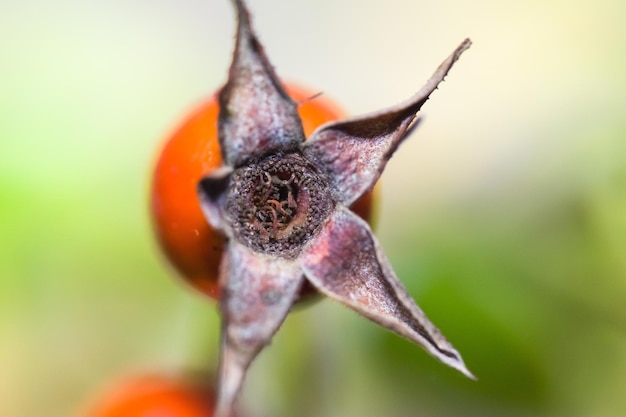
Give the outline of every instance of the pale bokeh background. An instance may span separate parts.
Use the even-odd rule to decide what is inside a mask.
[[[374,110],[409,97],[466,35],[475,42],[422,111],[426,121],[396,155],[386,171],[377,233],[398,273],[423,308],[462,353],[480,382],[469,381],[440,365],[417,348],[327,301],[296,312],[252,369],[244,400],[250,416],[623,416],[626,411],[626,124],[623,114],[626,102],[626,3],[613,0],[504,2],[374,0],[249,0],[258,33],[280,75],[312,86],[334,98],[353,114]],[[217,319],[214,306],[172,279],[153,244],[145,205],[150,167],[158,146],[186,112],[224,83],[233,41],[234,17],[228,0],[90,1],[3,0],[0,6],[0,363],[0,415],[13,417],[72,416],[103,383],[134,370],[214,366],[217,348]]]

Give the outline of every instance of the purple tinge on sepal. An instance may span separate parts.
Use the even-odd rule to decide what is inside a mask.
[[[213,227],[222,231],[227,241],[220,269],[222,334],[216,417],[229,417],[249,365],[263,347],[267,345],[295,302],[304,283],[311,284],[322,293],[342,303],[375,322],[423,346],[430,354],[472,378],[460,355],[416,305],[396,276],[367,224],[346,208],[375,184],[392,154],[419,121],[417,113],[459,57],[472,43],[467,39],[442,63],[422,89],[408,101],[375,113],[324,125],[306,143],[296,105],[283,89],[250,24],[250,17],[243,0],[233,0],[238,16],[237,41],[228,81],[219,94],[218,133],[225,167],[201,180],[198,186],[199,201],[206,218]]]
[[[225,163],[237,168],[248,159],[275,151],[294,149],[305,139],[296,103],[285,92],[251,26],[249,14],[242,1],[235,1],[238,19],[237,41],[227,83],[219,94],[220,110],[218,123],[219,139]]]
[[[323,294],[338,301],[379,324],[417,343],[438,359],[473,379],[473,376],[466,367],[460,355],[418,307],[396,276],[374,237],[367,223],[347,209],[338,209],[331,217],[318,237],[302,255],[303,270],[307,279]]]
[[[220,270],[220,282],[221,294],[220,307],[222,318],[222,338],[220,364],[220,382],[217,409],[226,411],[231,409],[241,385],[246,369],[262,348],[268,343],[287,315],[297,296],[304,278],[298,263],[294,261],[255,253],[243,245],[231,240],[228,245]],[[220,416],[228,414],[215,414]]]
[[[327,124],[320,127],[303,146],[305,155],[325,170],[333,180],[338,191],[341,202],[348,206],[358,199],[363,193],[372,188],[380,176],[387,162],[400,143],[407,135],[412,127],[416,126],[416,114],[445,76],[462,53],[472,44],[467,38],[457,48],[437,69],[421,90],[407,101],[381,111]]]

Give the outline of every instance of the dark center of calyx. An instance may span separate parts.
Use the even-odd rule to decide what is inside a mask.
[[[234,238],[256,251],[289,258],[297,256],[304,244],[317,234],[323,222],[334,208],[335,202],[332,197],[325,177],[316,170],[314,166],[298,153],[274,154],[252,162],[234,171],[227,199],[226,212],[234,234]]]

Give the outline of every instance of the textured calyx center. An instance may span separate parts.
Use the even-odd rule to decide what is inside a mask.
[[[297,153],[283,155],[275,154],[251,163],[236,170],[232,178],[227,205],[227,211],[236,238],[256,251],[288,257],[296,256],[306,242],[317,233],[322,223],[330,213],[334,206],[326,181],[307,160]]]
[[[299,178],[297,180],[294,173],[272,172],[264,171],[260,179],[260,185],[257,192],[253,197],[253,201],[256,211],[253,222],[262,233],[277,238],[283,234],[288,233],[288,229],[294,225],[297,221],[292,222],[297,212],[298,204]],[[304,214],[301,209],[300,218]],[[300,202],[302,206],[305,202]],[[288,179],[284,178],[289,175]]]

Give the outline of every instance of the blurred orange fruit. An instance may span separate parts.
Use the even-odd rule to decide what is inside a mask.
[[[92,403],[84,417],[213,417],[214,401],[214,392],[209,384],[204,384],[189,377],[152,374],[150,375],[143,375],[128,379],[106,391]]]

